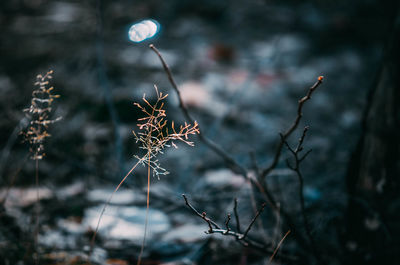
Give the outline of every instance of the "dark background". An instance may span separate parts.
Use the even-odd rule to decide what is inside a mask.
[[[23,109],[28,107],[36,75],[52,69],[55,73],[52,83],[60,97],[55,104],[54,117],[62,116],[62,120],[52,125],[49,131],[52,136],[46,144],[47,157],[39,163],[41,194],[40,241],[43,264],[71,264],[86,254],[93,222],[116,185],[135,162],[133,154],[140,154],[131,132],[141,114],[132,102],[140,102],[144,93],[154,99],[153,83],[169,95],[166,106],[169,119],[178,123],[185,122],[176,97],[157,57],[148,47],[151,42],[160,50],[171,68],[189,110],[201,126],[201,132],[218,144],[244,167],[251,168],[253,163],[249,154],[253,152],[260,167],[268,165],[272,159],[281,132],[288,128],[296,116],[297,102],[321,74],[326,78],[305,107],[303,119],[298,130],[289,138],[289,143],[295,144],[305,124],[311,126],[304,147],[313,151],[301,166],[305,181],[304,194],[313,234],[327,264],[391,262],[374,256],[374,244],[362,247],[348,234],[351,187],[355,185],[348,173],[350,159],[366,130],[362,125],[363,116],[368,110],[368,92],[374,90],[393,30],[396,7],[391,1],[208,1],[127,1],[93,1],[7,0],[0,3],[0,150],[1,195],[11,186],[7,199],[2,205],[2,225],[0,229],[0,252],[3,260],[13,264],[20,260],[29,265],[32,249],[34,186],[34,161],[26,160],[28,149],[18,134],[25,124]],[[185,208],[181,193],[187,194],[198,208],[223,224],[227,212],[232,212],[232,198],[239,197],[239,209],[245,224],[255,215],[251,209],[263,199],[243,178],[232,173],[221,158],[194,137],[195,147],[180,145],[178,149],[170,149],[158,158],[170,174],[160,179],[152,179],[152,186],[150,227],[161,227],[149,235],[144,255],[144,264],[226,264],[267,264],[269,256],[243,248],[228,237],[203,235],[208,226]],[[111,226],[99,235],[94,262],[113,264],[111,259],[120,259],[121,264],[134,264],[140,249],[145,202],[146,168],[139,168],[127,181],[109,214]],[[291,155],[285,151],[281,161],[268,180],[282,207],[295,216],[300,216],[297,191],[298,180],[283,161]],[[276,244],[287,230],[267,207],[253,233],[264,240]],[[162,28],[153,39],[138,43],[129,42],[128,31],[132,24],[148,18],[157,20]],[[299,242],[289,236],[281,248],[300,258],[288,263],[277,258],[276,264],[311,264],[316,260],[302,252]],[[119,215],[123,219],[126,230],[137,229],[140,233],[132,238],[119,238],[110,232]],[[377,216],[366,226],[381,233],[392,233]],[[118,212],[118,207],[137,211],[134,216]]]

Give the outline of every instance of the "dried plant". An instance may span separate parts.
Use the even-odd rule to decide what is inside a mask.
[[[190,146],[194,145],[193,141],[189,141],[189,136],[200,133],[196,120],[191,124],[186,123],[180,126],[177,130],[173,121],[168,127],[167,115],[164,109],[164,100],[169,96],[159,91],[156,85],[154,85],[157,98],[155,103],[151,104],[144,95],[142,99],[145,104],[134,103],[143,113],[144,117],[138,119],[138,132],[132,131],[137,143],[141,143],[139,147],[147,152],[142,156],[134,155],[137,160],[136,164],[128,172],[115,189],[104,206],[98,220],[97,226],[92,237],[90,254],[92,253],[95,238],[99,228],[101,220],[107,206],[111,201],[114,195],[125,181],[138,165],[147,166],[148,170],[147,179],[147,202],[145,228],[142,246],[138,261],[138,264],[140,264],[146,237],[148,218],[151,170],[153,176],[165,175],[169,173],[166,169],[162,167],[156,155],[163,153],[164,148],[172,146],[178,148],[174,142],[180,141]]]
[[[134,103],[146,116],[137,120],[141,123],[137,124],[139,132],[132,131],[135,137],[137,143],[141,144],[140,148],[146,150],[146,155],[141,158],[135,154],[135,156],[140,162],[141,164],[149,166],[153,171],[153,176],[167,175],[169,172],[162,167],[156,158],[157,154],[162,153],[164,148],[172,146],[178,148],[174,142],[175,141],[182,141],[190,146],[194,146],[194,143],[188,140],[188,135],[199,134],[198,124],[196,121],[191,125],[186,123],[180,126],[178,131],[175,129],[174,122],[172,121],[170,130],[167,126],[166,113],[163,108],[164,104],[163,101],[169,94],[164,95],[158,91],[158,87],[154,85],[157,96],[157,100],[154,105],[150,104],[144,95],[142,99],[145,104],[144,107],[138,103]]]
[[[41,160],[45,156],[44,147],[44,142],[46,138],[51,136],[47,131],[49,125],[61,119],[61,117],[54,119],[50,119],[50,114],[52,110],[52,104],[55,98],[59,98],[59,95],[53,95],[54,86],[49,86],[49,82],[52,78],[53,71],[52,70],[43,75],[40,74],[36,76],[35,88],[32,94],[31,104],[29,108],[24,109],[23,111],[28,114],[30,121],[29,125],[26,131],[21,132],[24,136],[24,140],[28,142],[30,146],[29,149],[32,155],[31,158],[34,160]]]
[[[23,110],[27,115],[30,121],[27,130],[20,133],[24,136],[24,141],[29,142],[29,150],[31,154],[31,159],[35,160],[35,182],[36,190],[35,219],[34,243],[35,247],[35,264],[39,264],[38,247],[39,221],[39,177],[38,170],[39,166],[38,161],[42,159],[46,155],[44,151],[44,142],[46,138],[51,136],[48,132],[48,126],[53,123],[61,119],[61,117],[51,120],[50,115],[52,111],[52,104],[54,100],[60,96],[52,94],[54,87],[49,85],[53,73],[52,69],[44,75],[39,74],[36,78],[36,82],[34,84],[35,88],[32,93],[31,106]]]

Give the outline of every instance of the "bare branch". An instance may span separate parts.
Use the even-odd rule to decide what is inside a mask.
[[[236,197],[234,200],[234,213],[236,221],[236,226],[238,233],[241,233],[241,231],[239,217],[237,210],[238,201]]]
[[[211,224],[217,229],[221,229],[218,224],[217,224],[213,221],[211,219],[207,218],[205,212],[204,212],[201,214],[190,204],[185,194],[182,194],[183,197],[187,206],[198,216],[202,218],[204,220],[210,224]],[[212,228],[210,225],[210,229],[212,230]]]
[[[274,158],[270,165],[261,172],[260,178],[263,179],[277,166],[281,153],[284,142],[293,132],[298,126],[303,114],[302,113],[303,106],[311,97],[313,93],[322,83],[324,78],[323,76],[319,76],[317,80],[312,87],[310,87],[306,95],[298,101],[297,115],[293,123],[286,132],[282,134],[281,140],[278,145]]]
[[[232,231],[229,227],[230,213],[225,223],[226,229],[222,229],[211,219],[206,217],[206,213],[204,212],[201,214],[189,203],[187,197],[183,193],[182,197],[183,196],[185,203],[191,210],[194,213],[206,222],[210,229],[206,232],[210,234],[217,233],[222,235],[234,237],[236,240],[238,242],[245,247],[249,247],[251,248],[267,254],[277,256],[277,249],[273,250],[271,243],[262,243],[258,241],[251,238],[246,234],[243,234],[238,231]],[[251,222],[245,233],[248,233],[252,227],[252,226],[264,208],[266,204],[264,203],[256,215]],[[292,262],[298,258],[286,253],[285,254],[278,256],[283,260],[291,261]],[[239,217],[236,210],[234,210],[237,223],[239,223]],[[235,205],[234,209],[237,209],[237,201],[235,198]],[[281,243],[276,247],[279,248]],[[283,242],[283,239],[280,241]],[[214,226],[215,228],[211,227]]]
[[[269,264],[271,264],[272,261],[276,255],[279,249],[283,242],[286,238],[291,232],[291,230],[288,230],[281,240],[280,241],[274,251],[269,260]]]
[[[305,212],[304,189],[304,179],[300,170],[300,164],[304,159],[312,150],[307,151],[306,154],[299,158],[299,154],[303,149],[303,145],[306,134],[310,126],[306,126],[303,131],[302,135],[299,139],[296,149],[291,148],[287,141],[282,138],[289,151],[293,154],[294,160],[294,166],[291,166],[287,160],[288,167],[295,172],[298,178],[299,184],[299,197],[300,201],[301,213],[303,217],[304,227],[306,231],[307,236],[310,242],[313,253],[315,257],[319,262],[319,263],[323,264],[321,261],[321,257],[318,250],[314,239],[312,235],[309,223],[307,216]]]
[[[256,214],[250,223],[248,227],[243,235],[243,238],[242,239],[246,238],[247,235],[251,229],[256,220],[264,209],[266,205],[266,203],[263,203],[259,210],[258,210]]]

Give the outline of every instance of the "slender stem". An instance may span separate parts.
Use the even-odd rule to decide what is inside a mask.
[[[35,214],[35,231],[34,235],[35,253],[35,264],[38,265],[39,263],[38,243],[39,229],[39,200],[40,196],[39,191],[39,180],[38,165],[39,167],[38,161],[40,160],[36,159],[35,160],[35,177],[36,195]]]
[[[234,213],[236,221],[237,232],[240,233],[241,233],[241,231],[239,217],[237,209],[238,201],[236,197],[234,200]]]
[[[189,202],[185,194],[182,194],[183,197],[185,201],[185,203],[196,215],[200,217],[204,220],[208,222],[213,225],[216,229],[221,229],[218,224],[211,220],[212,219],[205,218],[205,215],[198,212]]]
[[[320,264],[324,264],[311,232],[311,228],[310,227],[308,218],[306,214],[305,208],[304,191],[304,179],[302,174],[300,168],[301,163],[304,159],[310,152],[311,150],[307,151],[305,155],[304,155],[300,159],[299,154],[303,149],[303,144],[306,134],[310,127],[306,126],[303,131],[302,135],[299,139],[298,144],[294,150],[282,136],[282,140],[292,154],[294,158],[294,166],[290,165],[287,159],[288,167],[295,172],[298,178],[299,184],[298,188],[300,204],[302,218],[303,218],[304,227],[314,256]]]
[[[129,171],[121,181],[110,196],[103,208],[98,219],[97,225],[91,240],[89,255],[89,261],[91,256],[93,250],[95,239],[98,232],[101,221],[107,206],[109,205],[114,195],[119,189],[125,181],[127,178],[140,163],[142,162],[145,157],[140,158],[137,162]]]
[[[276,255],[283,242],[286,238],[291,232],[291,230],[288,230],[281,240],[280,241],[274,251],[269,260],[269,263],[267,264],[271,264],[272,261]]]
[[[254,217],[248,227],[243,235],[243,238],[245,238],[251,229],[251,228],[265,207],[266,205],[266,203],[263,203],[260,209],[259,209]]]
[[[147,192],[146,209],[145,224],[144,235],[137,263],[137,265],[140,265],[144,249],[146,237],[147,235],[148,220],[149,208],[149,203],[150,185],[150,179],[151,169],[150,164],[151,160],[150,151],[149,149],[148,156],[148,165],[147,184]]]

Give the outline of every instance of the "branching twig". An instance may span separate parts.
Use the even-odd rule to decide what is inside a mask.
[[[300,164],[311,151],[311,149],[306,152],[303,156],[299,156],[301,151],[303,151],[303,143],[307,132],[310,126],[306,126],[303,131],[302,135],[299,139],[298,143],[295,149],[294,149],[288,144],[283,135],[281,135],[282,141],[288,149],[292,154],[294,158],[294,165],[291,165],[287,159],[286,162],[289,168],[295,172],[298,177],[299,183],[299,196],[301,209],[301,213],[303,218],[304,225],[308,239],[309,239],[315,258],[322,264],[320,255],[318,250],[314,239],[312,235],[309,223],[307,216],[305,212],[305,208],[304,193],[303,194],[304,186],[304,179],[301,172],[300,168]]]
[[[206,232],[210,234],[215,233],[219,233],[223,235],[233,236],[238,242],[247,247],[253,247],[266,253],[272,254],[271,245],[264,244],[248,237],[247,233],[248,234],[252,227],[254,223],[264,208],[266,204],[263,204],[257,213],[255,217],[254,217],[246,230],[245,234],[240,233],[240,231],[232,231],[229,227],[230,214],[229,213],[228,218],[225,223],[226,229],[222,229],[216,222],[211,219],[207,217],[205,212],[201,213],[192,206],[189,202],[185,194],[181,196],[183,196],[185,203],[190,209],[194,213],[201,218],[208,224],[209,228],[210,229]],[[237,206],[236,202],[234,209],[236,219],[238,225],[239,221],[239,217],[236,210]]]
[[[277,165],[278,164],[282,149],[284,142],[293,132],[297,127],[302,117],[302,111],[304,103],[310,99],[313,93],[322,83],[324,78],[323,76],[319,76],[317,81],[314,84],[308,91],[306,95],[298,101],[297,116],[295,119],[293,123],[286,132],[282,134],[281,139],[279,143],[273,160],[270,165],[263,170],[260,175],[260,179],[264,179]]]

